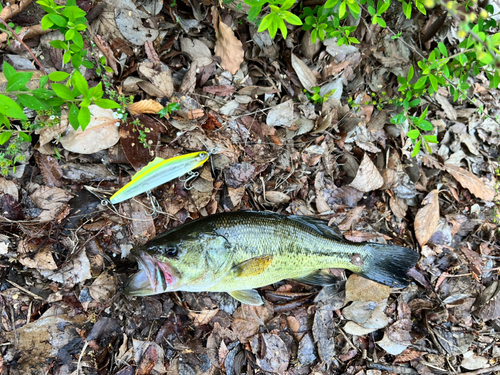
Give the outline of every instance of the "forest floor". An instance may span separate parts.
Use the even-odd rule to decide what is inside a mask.
[[[417,113],[428,107],[427,119],[433,124],[439,142],[412,158],[413,146],[404,129],[389,120],[401,110],[383,98],[399,98],[397,76],[405,76],[418,53],[426,53],[433,43],[453,44],[453,24],[446,25],[424,46],[414,42],[432,15],[408,20],[403,29],[396,13],[385,29],[362,21],[355,35],[361,44],[339,47],[333,40],[312,44],[309,34],[292,25],[286,39],[259,32],[246,20],[248,7],[238,0],[215,6],[208,0],[147,0],[140,3],[118,0],[99,5],[86,0],[77,2],[88,14],[90,26],[86,43],[94,59],[104,55],[114,72],[106,77],[106,90],[135,97],[129,120],[121,122],[111,110],[93,109],[91,123],[84,132],[68,130],[67,114],[58,125],[41,131],[23,151],[26,160],[7,176],[0,178],[0,374],[259,374],[481,374],[500,373],[500,246],[498,224],[499,112],[500,95],[481,77],[471,77],[469,94],[485,105],[482,112],[468,101],[453,101],[447,88],[423,97]],[[134,298],[123,295],[123,284],[137,269],[136,262],[126,257],[130,249],[183,223],[218,212],[241,210],[267,211],[317,217],[339,227],[348,241],[372,241],[410,247],[422,254],[418,265],[410,271],[411,283],[406,289],[391,289],[340,269],[329,270],[340,280],[334,287],[315,287],[288,280],[259,289],[264,306],[245,306],[226,294],[177,292]],[[165,159],[195,151],[212,152],[194,180],[176,179],[134,199],[113,206],[105,201],[155,156]],[[57,31],[25,40],[49,72],[63,65],[61,52],[49,46]],[[13,45],[4,47],[3,59],[18,69],[34,69],[25,47]],[[10,20],[19,26],[38,24],[44,12],[33,2]],[[303,88],[322,87],[322,95],[335,90],[331,96],[314,103]],[[157,116],[158,109],[174,101],[181,107],[168,117]],[[131,120],[138,118],[150,147],[144,147]],[[93,70],[84,71],[91,88],[104,79]]]

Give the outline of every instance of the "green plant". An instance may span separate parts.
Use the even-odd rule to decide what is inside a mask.
[[[41,25],[43,29],[48,29],[59,30],[64,37],[64,41],[60,40],[54,40],[50,42],[50,45],[57,49],[64,50],[63,59],[64,64],[71,62],[75,70],[82,65],[89,69],[93,69],[93,64],[86,59],[87,51],[84,47],[84,42],[82,34],[87,28],[86,12],[76,6],[76,0],[67,0],[66,5],[62,6],[57,5],[53,0],[38,0],[37,3],[48,13],[41,19]]]
[[[60,121],[60,116],[63,109],[67,109],[69,122],[73,128],[85,130],[91,119],[89,105],[94,104],[102,108],[123,108],[125,101],[121,101],[121,105],[110,99],[103,98],[104,94],[102,81],[95,87],[90,88],[86,80],[78,69],[82,65],[89,68],[94,65],[86,59],[87,50],[83,49],[83,38],[81,34],[87,27],[85,17],[86,13],[75,5],[75,0],[68,0],[65,6],[57,6],[53,0],[39,0],[38,2],[48,14],[42,18],[42,27],[56,29],[63,33],[65,41],[54,40],[50,44],[56,48],[64,49],[63,61],[67,63],[71,61],[73,72],[55,71],[39,78],[39,88],[31,89],[26,86],[32,77],[33,72],[18,72],[5,61],[3,65],[3,72],[7,82],[5,92],[0,95],[0,147],[0,172],[5,175],[10,167],[15,167],[16,161],[22,161],[21,146],[23,142],[31,142],[31,133],[38,129],[53,126]],[[37,111],[37,121],[29,121],[22,107]],[[105,67],[99,66],[97,70],[106,71]]]
[[[432,153],[429,143],[438,143],[436,135],[423,134],[422,132],[429,132],[434,130],[433,124],[426,120],[428,110],[428,106],[419,117],[408,115],[406,111],[404,111],[395,116],[391,119],[391,123],[398,125],[402,125],[407,120],[411,128],[405,135],[411,140],[414,145],[414,148],[411,156],[414,157],[419,153],[422,146],[422,144],[427,152]]]
[[[167,105],[167,106],[158,111],[158,115],[160,115],[160,117],[166,117],[174,111],[180,110],[180,104],[176,102],[172,102],[168,104]]]
[[[263,17],[259,24],[258,32],[266,31],[267,29],[272,39],[276,36],[278,28],[285,39],[287,35],[287,29],[284,21],[294,25],[302,25],[300,18],[288,10],[294,5],[295,0],[245,0],[245,3],[250,6],[248,18],[251,21],[255,21],[262,9],[264,5],[269,4],[270,13]]]
[[[312,87],[311,89],[312,93],[304,89],[305,94],[308,99],[316,104],[325,102],[335,91],[335,89],[334,89],[322,96],[320,94],[321,87]]]
[[[0,24],[0,30],[5,33],[7,34],[7,38],[6,42],[8,46],[11,46],[11,40],[12,38],[13,40],[14,36],[10,30],[5,26],[2,24]],[[19,26],[16,27],[14,23],[10,22],[9,21],[8,26],[12,29],[14,29],[15,33],[19,34],[22,28]],[[3,7],[0,3],[0,12],[3,8]]]

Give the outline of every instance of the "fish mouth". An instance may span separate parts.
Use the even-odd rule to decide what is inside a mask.
[[[168,264],[160,262],[150,255],[142,251],[135,254],[134,255],[139,265],[139,271],[129,278],[124,287],[124,294],[131,296],[145,296],[167,292],[167,288],[171,290],[177,279],[172,269]]]

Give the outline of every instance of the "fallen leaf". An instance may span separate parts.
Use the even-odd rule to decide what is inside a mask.
[[[137,363],[141,363],[141,360],[147,351],[151,346],[155,349],[157,355],[155,363],[152,370],[160,374],[163,374],[167,372],[165,368],[164,363],[165,354],[163,349],[159,345],[154,342],[146,341],[142,341],[134,339],[133,340],[134,361]]]
[[[273,316],[273,307],[269,302],[265,302],[265,304],[261,306],[254,306],[243,304],[237,309],[233,315],[232,329],[238,337],[238,340],[242,343],[247,343],[249,338],[255,335],[259,330],[260,326],[268,322]]]
[[[198,67],[203,67],[211,64],[213,60],[211,53],[209,49],[201,40],[197,39],[182,38],[180,41],[182,53],[183,52],[187,54],[196,62]]]
[[[202,91],[212,94],[220,96],[228,96],[232,95],[235,91],[235,87],[230,85],[221,85],[217,86],[204,86]]]
[[[40,273],[45,277],[53,281],[63,284],[64,287],[71,288],[76,284],[91,278],[92,276],[90,272],[90,263],[84,249],[78,253],[74,258],[66,262],[59,270],[41,270]]]
[[[104,303],[108,302],[116,293],[117,282],[116,278],[112,275],[111,275],[106,272],[102,272],[97,278],[88,289],[93,299],[99,302]]]
[[[19,259],[19,263],[26,267],[31,268],[43,270],[54,270],[58,268],[53,258],[51,250],[53,246],[42,246],[36,254],[32,258],[29,254]]]
[[[380,284],[362,277],[356,274],[352,274],[348,279],[345,286],[346,292],[346,301],[370,301],[379,302],[389,297],[390,291],[390,287],[385,285]]]
[[[272,126],[276,126],[291,127],[295,119],[294,113],[294,109],[293,100],[289,100],[276,106],[271,109],[268,113],[266,121],[267,125]]]
[[[290,359],[290,354],[285,343],[283,341],[278,335],[267,333],[263,333],[263,334],[252,337],[250,344],[252,351],[256,356],[257,365],[263,370],[267,372],[278,373],[284,373],[288,367]],[[260,353],[264,353],[263,357]]]
[[[379,188],[383,185],[384,181],[380,173],[376,167],[371,160],[367,153],[365,153],[358,170],[355,178],[349,185],[354,188],[360,191],[365,192],[369,192],[375,190]]]
[[[464,169],[451,164],[445,164],[444,166],[447,172],[449,172],[461,185],[469,190],[477,197],[486,201],[491,201],[494,199],[495,193],[493,189],[486,186],[484,182],[470,172]]]
[[[137,119],[141,124],[144,130],[146,128],[150,130],[146,134],[146,143],[151,145],[152,149],[156,147],[160,134],[155,121],[145,114],[139,114],[134,116],[129,116],[126,121],[121,123],[120,130],[120,142],[127,159],[132,165],[136,171],[147,165],[153,158],[154,153],[151,151],[140,142],[139,137],[138,126],[133,123]]]
[[[18,190],[16,184],[12,181],[6,179],[2,177],[0,177],[0,197],[5,194],[9,194],[10,195],[17,201],[19,200]]]
[[[419,209],[416,215],[414,225],[415,231],[415,235],[420,245],[420,246],[424,246],[428,241],[432,235],[435,231],[439,222],[439,202],[438,198],[439,190],[433,190],[428,194],[422,202],[423,207]]]
[[[472,350],[471,350],[464,353],[462,362],[461,362],[460,366],[463,367],[468,370],[477,370],[486,368],[490,367],[488,358],[476,355]]]
[[[163,107],[160,103],[155,100],[151,99],[146,99],[148,100],[142,100],[129,105],[128,107],[132,115],[136,115],[141,113],[152,114],[157,114]]]
[[[446,114],[446,115],[450,120],[455,121],[457,120],[457,112],[453,106],[450,103],[447,98],[444,97],[438,93],[437,92],[434,96],[434,97],[438,103],[439,103]]]
[[[134,199],[121,203],[120,210],[122,214],[130,219],[128,223],[131,235],[138,244],[141,245],[145,244],[148,240],[154,238],[156,234],[154,222],[152,216],[147,214],[143,205]]]
[[[300,81],[305,89],[312,92],[312,88],[318,86],[316,77],[314,75],[307,65],[298,57],[294,54],[292,54],[291,59],[292,66],[294,69]]]
[[[41,154],[37,152],[35,154],[35,158],[38,165],[42,174],[46,186],[51,187],[62,187],[62,179],[63,173],[61,168],[59,165],[58,160],[50,156]]]
[[[197,327],[203,325],[208,324],[217,313],[220,310],[217,308],[215,309],[204,309],[201,311],[188,310],[188,316],[192,319],[195,326]]]
[[[69,201],[73,196],[65,190],[55,187],[40,186],[30,196],[37,207],[43,210],[36,219],[41,222],[53,221],[59,213],[63,211]]]
[[[91,119],[89,124],[84,131],[79,127],[77,131],[68,125],[69,132],[61,138],[61,144],[66,150],[77,153],[84,154],[92,154],[102,150],[108,149],[114,145],[119,141],[120,137],[119,131],[117,126],[118,120],[113,117],[113,111],[110,109],[103,109],[95,105],[90,105],[88,108],[91,114]]]
[[[244,53],[241,41],[237,39],[232,29],[221,20],[219,16],[219,13],[216,7],[212,7],[212,12],[213,20],[212,20],[216,34],[217,39],[215,49],[215,55],[221,57],[221,66],[232,74],[235,74],[244,60]]]
[[[167,66],[163,66],[164,70],[158,71],[152,68],[153,64],[151,63],[143,63],[139,65],[138,71],[152,83],[162,94],[160,97],[165,97],[169,98],[173,95],[174,91],[174,87],[172,75],[169,68]]]
[[[135,371],[135,375],[149,375],[153,369],[157,361],[158,357],[158,355],[156,349],[154,345],[150,345],[144,352],[136,372]]]
[[[106,40],[102,37],[99,35],[95,35],[94,37],[94,41],[96,45],[101,51],[104,55],[106,59],[106,65],[107,65],[112,68],[113,72],[115,75],[119,75],[119,72],[117,66],[116,60],[110,46]]]

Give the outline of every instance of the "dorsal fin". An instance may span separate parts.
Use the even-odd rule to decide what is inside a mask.
[[[137,179],[151,170],[152,168],[165,161],[166,160],[159,157],[155,157],[155,159],[150,162],[144,167],[140,170],[133,176],[131,181],[133,181]]]
[[[304,216],[291,215],[286,217],[290,219],[300,223],[314,230],[320,234],[338,241],[345,241],[344,237],[336,225],[328,226],[328,223],[326,221],[312,217]]]

